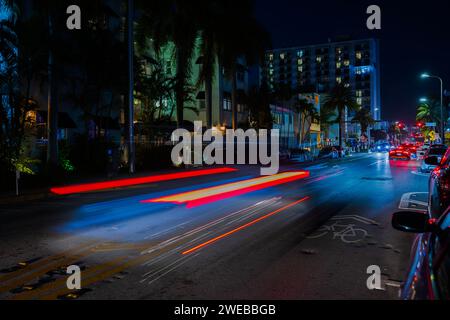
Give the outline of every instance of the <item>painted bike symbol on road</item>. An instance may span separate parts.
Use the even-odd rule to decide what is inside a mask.
[[[330,219],[336,221],[330,225],[323,225],[311,235],[306,238],[311,239],[316,239],[321,238],[329,234],[333,234],[333,240],[338,239],[345,243],[350,244],[357,243],[363,240],[368,236],[368,232],[364,229],[356,226],[356,224],[352,223],[346,223],[341,220],[352,220],[356,221],[361,222],[368,225],[379,225],[376,221],[363,217],[355,215],[348,215],[344,216],[337,216]]]

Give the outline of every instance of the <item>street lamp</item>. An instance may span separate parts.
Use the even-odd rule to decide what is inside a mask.
[[[434,75],[429,74],[427,73],[423,73],[421,76],[422,79],[428,79],[432,78],[433,79],[437,79],[440,81],[441,89],[440,101],[441,117],[441,127],[442,141],[445,141],[445,137],[444,120],[443,100],[443,81],[441,77]]]
[[[418,100],[422,103],[427,103],[428,102],[428,98],[420,98],[420,100]]]

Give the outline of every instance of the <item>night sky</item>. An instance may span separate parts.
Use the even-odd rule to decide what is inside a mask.
[[[421,80],[419,76],[424,71],[441,76],[444,81],[444,89],[450,89],[450,0],[431,0],[418,2],[391,0],[387,1],[341,0],[298,1],[280,0],[275,1],[263,0],[255,0],[256,16],[271,34],[274,48],[324,43],[340,35],[350,35],[353,39],[373,37],[380,39],[382,114],[383,120],[401,120],[412,124],[415,120],[415,110],[420,97],[434,95],[439,98],[440,89],[438,80]],[[366,8],[372,4],[380,5],[382,12],[382,31],[371,31],[366,28]]]

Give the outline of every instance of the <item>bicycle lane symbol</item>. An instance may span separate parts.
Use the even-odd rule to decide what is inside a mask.
[[[333,240],[339,239],[344,243],[348,244],[352,244],[357,243],[363,240],[369,236],[368,231],[364,229],[359,227],[354,223],[348,223],[349,220],[356,222],[362,223],[368,225],[379,225],[376,221],[363,217],[355,215],[344,215],[340,216],[336,216],[331,218],[333,222],[332,224],[324,225],[311,234],[307,239],[318,239],[330,234],[333,236]]]

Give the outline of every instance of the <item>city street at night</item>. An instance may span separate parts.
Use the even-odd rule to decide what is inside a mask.
[[[450,301],[450,36],[448,29],[449,1],[435,0],[407,4],[396,1],[336,0],[311,1],[261,0],[0,0],[0,318],[8,314],[4,307],[12,307],[16,316],[30,311],[30,318],[54,315],[63,320],[68,314],[83,319],[108,311],[120,319],[134,319],[133,311],[153,320],[246,319],[298,320],[303,316],[353,316],[355,306],[368,305],[355,317],[364,320],[374,312],[385,318],[388,304],[403,307],[401,319],[434,309],[436,301]]]
[[[151,202],[144,201],[200,190],[204,192],[213,187],[243,182],[259,176],[259,167],[239,166],[235,171],[116,189],[50,197],[25,203],[1,205],[0,246],[0,298],[6,299],[287,299],[399,299],[399,285],[406,276],[413,237],[391,228],[391,214],[400,209],[426,209],[427,175],[417,173],[418,161],[389,161],[386,154],[373,153],[309,164],[288,163],[282,166],[280,172],[310,172],[299,179],[263,188],[221,198],[214,197],[193,206],[185,203]],[[74,263],[82,269],[83,290],[74,292],[66,288],[66,268]],[[368,290],[366,283],[368,277],[367,267],[378,264],[382,270],[382,290]]]

